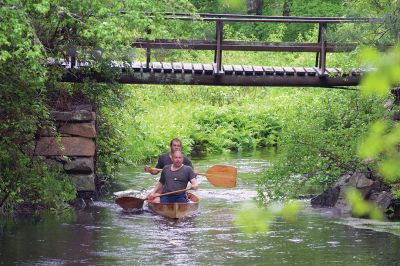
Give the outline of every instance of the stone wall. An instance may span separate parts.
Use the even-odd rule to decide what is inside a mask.
[[[62,167],[69,177],[74,183],[78,192],[78,197],[91,198],[96,189],[95,184],[96,134],[96,126],[95,128],[96,115],[91,106],[86,105],[73,111],[64,112],[56,111],[51,112],[51,117],[55,122],[55,128],[41,128],[34,152],[36,156],[44,156],[49,165],[56,167]]]

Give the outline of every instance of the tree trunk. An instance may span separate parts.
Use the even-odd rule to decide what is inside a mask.
[[[248,14],[251,14],[262,15],[263,1],[264,0],[247,0],[247,10]]]
[[[291,4],[291,0],[285,0],[283,6],[283,16],[290,16],[290,10]]]
[[[0,208],[2,206],[8,197],[9,195],[9,193],[6,193],[4,196],[0,197]]]
[[[400,87],[395,87],[397,88],[393,88],[391,91],[391,92],[394,97],[396,103],[399,104],[400,104]]]

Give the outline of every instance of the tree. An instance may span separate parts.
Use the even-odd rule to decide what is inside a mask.
[[[247,13],[250,14],[262,15],[263,4],[263,0],[247,0]]]
[[[49,170],[41,159],[32,156],[36,131],[44,124],[50,123],[47,101],[50,94],[61,89],[71,90],[82,89],[89,98],[96,100],[100,108],[100,117],[106,120],[115,116],[118,112],[111,113],[106,111],[107,108],[121,108],[124,94],[117,86],[103,86],[90,81],[78,86],[68,86],[57,81],[60,73],[58,69],[47,69],[47,58],[68,58],[70,51],[77,52],[77,59],[97,59],[92,67],[97,68],[103,67],[107,72],[110,60],[134,59],[130,44],[135,37],[152,38],[165,31],[163,18],[160,12],[169,11],[193,12],[193,6],[186,0],[168,1],[145,1],[131,0],[119,1],[59,0],[19,1],[5,0],[0,7],[0,160],[0,197],[4,199],[7,194],[8,198],[3,204],[9,210],[19,205],[26,205],[35,208],[41,207],[54,208],[61,207],[63,202],[75,197],[73,187],[60,172]],[[104,146],[99,147],[99,153],[110,154],[115,147],[111,147],[112,143],[105,141],[99,140]],[[105,137],[115,138],[114,131],[108,131],[110,135]],[[101,57],[92,54],[100,50]],[[151,29],[151,34],[146,34],[146,29]],[[149,12],[154,13],[152,17],[148,16]]]

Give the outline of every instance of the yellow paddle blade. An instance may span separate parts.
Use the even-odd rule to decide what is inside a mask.
[[[237,176],[237,170],[235,167],[227,165],[215,165],[211,167],[210,167],[205,174],[202,174],[207,178],[210,183],[216,187],[221,187],[232,188],[236,186]]]

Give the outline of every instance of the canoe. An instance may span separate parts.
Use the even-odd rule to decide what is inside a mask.
[[[179,219],[184,217],[189,216],[197,212],[199,205],[200,200],[198,197],[191,193],[187,193],[188,197],[190,201],[187,203],[148,203],[149,208],[154,212],[162,216],[169,218],[175,219]]]

